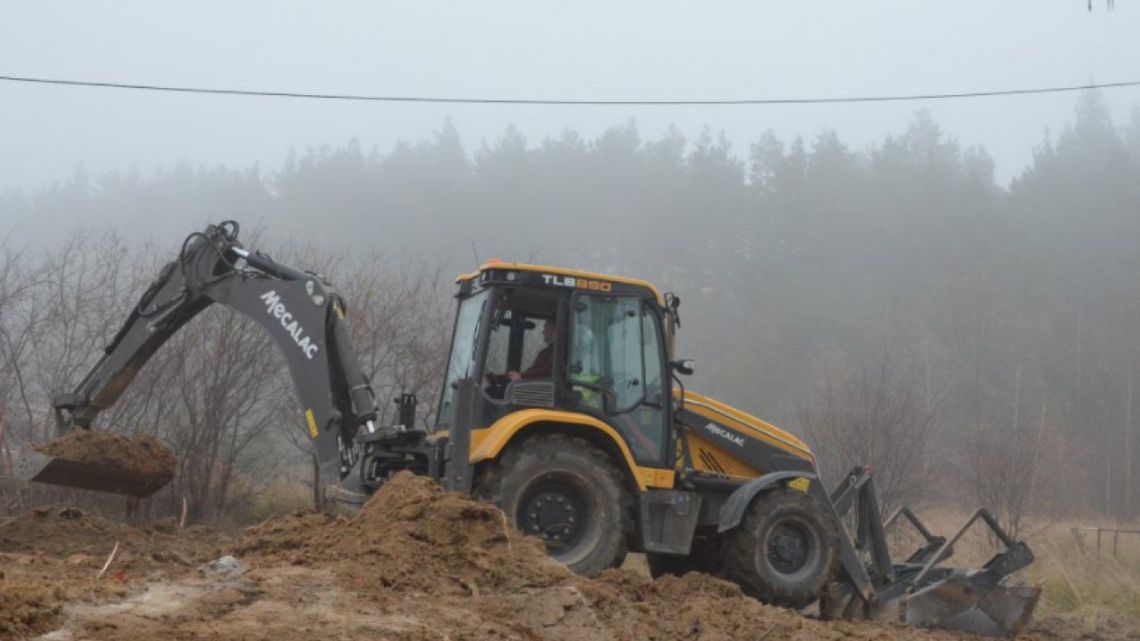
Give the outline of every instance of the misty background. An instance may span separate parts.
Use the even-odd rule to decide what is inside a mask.
[[[858,105],[694,108],[401,105],[146,93],[0,84],[0,244],[11,278],[0,276],[1,412],[16,445],[41,436],[50,394],[75,385],[160,263],[173,257],[184,235],[220,219],[237,218],[269,253],[327,270],[349,294],[369,371],[390,390],[417,389],[429,410],[438,384],[433,373],[450,320],[451,276],[493,256],[648,278],[683,299],[680,355],[698,359],[698,373],[688,384],[809,438],[835,473],[852,461],[875,463],[890,501],[981,500],[1013,519],[1024,510],[1061,514],[1094,511],[1125,519],[1139,512],[1135,397],[1140,320],[1140,89],[970,100]],[[1080,3],[881,3],[850,6],[652,3],[407,4],[201,4],[183,8],[137,4],[7,4],[0,25],[1,74],[247,89],[480,97],[655,99],[812,97],[1003,89],[1135,80],[1140,10],[1123,2],[1113,11]],[[210,422],[163,396],[162,385],[180,388],[184,407],[233,405],[223,456],[195,462],[195,511],[224,510],[233,472],[268,464],[262,436],[301,434],[287,388],[271,377],[238,400],[229,381],[201,382],[218,359],[246,357],[246,377],[274,366],[251,357],[265,345],[252,335],[218,346],[239,331],[218,315],[201,322],[125,399],[118,423],[196,445]],[[64,317],[84,318],[80,333]]]
[[[272,1],[172,3],[9,0],[0,7],[0,58],[3,74],[160,84],[316,92],[443,96],[625,99],[774,98],[927,93],[1035,87],[1133,80],[1140,53],[1140,6],[1120,1],[1111,11],[1099,0],[1087,11],[1086,0],[917,2],[885,0],[816,3],[557,0],[454,2]],[[1071,99],[1063,95],[909,104],[687,108],[410,105],[156,94],[0,84],[0,187],[34,188],[66,177],[80,165],[92,174],[137,169],[145,174],[174,165],[278,168],[288,153],[358,139],[365,150],[425,139],[450,116],[470,152],[495,141],[511,123],[534,145],[569,128],[588,138],[633,118],[647,137],[660,137],[673,124],[692,141],[705,126],[724,132],[739,154],[765,129],[785,139],[835,128],[849,146],[859,150],[903,129],[917,106],[925,107],[963,146],[986,145],[1003,185],[1027,164],[1046,130],[1058,131],[1070,111]],[[1125,119],[1140,89],[1116,90],[1105,98],[1115,119]]]

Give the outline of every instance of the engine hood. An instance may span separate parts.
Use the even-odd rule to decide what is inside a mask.
[[[683,400],[684,413],[681,420],[688,426],[711,437],[715,437],[729,449],[737,448],[741,450],[752,449],[747,446],[756,441],[808,462],[814,467],[815,457],[808,445],[801,439],[761,419],[708,396],[689,390],[685,390]],[[674,389],[674,397],[679,398],[682,393],[680,389]]]

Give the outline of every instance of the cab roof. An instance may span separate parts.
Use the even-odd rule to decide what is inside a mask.
[[[664,298],[656,286],[647,280],[609,275],[601,273],[582,270],[577,270],[545,265],[514,262],[507,262],[493,259],[481,265],[477,271],[456,276],[456,282],[470,281],[476,279],[485,272],[491,270],[513,270],[546,274],[616,283],[645,288],[652,293],[660,305],[664,305]]]

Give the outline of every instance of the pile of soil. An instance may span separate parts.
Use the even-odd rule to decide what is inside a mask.
[[[162,522],[142,530],[109,521],[75,508],[46,507],[31,510],[17,517],[0,522],[0,553],[21,553],[66,559],[71,565],[84,565],[98,569],[118,542],[119,546],[114,565],[115,570],[134,571],[169,565],[190,566],[213,558],[230,544],[226,537],[207,528],[195,527],[180,531],[170,530]]]
[[[216,557],[229,546],[226,537],[202,528],[190,528],[173,533],[163,532],[158,528],[142,530],[111,522],[77,509],[56,507],[31,510],[21,515],[0,521],[0,639],[19,639],[54,630],[64,619],[65,606],[70,604],[119,600],[155,578],[176,578],[194,574],[196,565]],[[95,578],[117,543],[118,549],[104,576],[97,582]]]
[[[371,638],[408,641],[493,639],[527,641],[807,641],[966,640],[973,636],[880,623],[818,621],[747,598],[736,585],[701,573],[651,580],[643,571],[611,570],[594,579],[581,578],[547,557],[541,542],[511,529],[499,509],[446,491],[429,479],[403,472],[391,480],[352,518],[302,512],[278,516],[248,530],[235,548],[212,536],[135,530],[72,511],[35,511],[0,526],[0,624],[0,640],[25,637],[60,627],[59,637],[95,641],[149,641],[154,638],[271,641]],[[124,543],[130,556],[120,566],[141,580],[92,579],[115,539]],[[237,554],[241,569],[219,577],[171,559],[175,553],[195,565],[229,552]],[[1026,638],[1052,641],[1053,637],[1038,630]]]
[[[19,638],[47,632],[55,628],[58,624],[62,610],[62,603],[66,595],[58,586],[47,585],[42,581],[10,580],[0,577],[0,639]]]
[[[467,595],[488,589],[509,590],[524,586],[548,586],[567,580],[572,573],[546,556],[542,543],[510,528],[502,512],[490,504],[478,502],[444,490],[430,479],[403,472],[384,485],[353,518],[335,517],[303,511],[276,518],[246,530],[237,554],[254,556],[270,562],[310,566],[334,566],[339,576],[361,590],[401,590],[433,595]]]
[[[120,468],[140,475],[173,477],[179,460],[172,449],[155,436],[143,433],[130,437],[118,434],[77,429],[34,449],[44,454],[72,461]]]
[[[493,638],[537,640],[717,640],[765,638],[793,640],[867,638],[950,639],[959,637],[943,632],[902,629],[883,624],[849,623],[832,624],[807,619],[790,610],[767,606],[744,595],[736,585],[699,573],[653,581],[631,570],[612,570],[592,580],[577,576],[547,556],[540,541],[510,529],[500,509],[446,491],[429,479],[403,472],[384,485],[354,518],[335,518],[313,513],[297,513],[275,518],[248,530],[237,551],[257,569],[288,565],[333,573],[340,588],[376,609],[417,621],[423,626],[391,638],[431,638],[474,639]]]

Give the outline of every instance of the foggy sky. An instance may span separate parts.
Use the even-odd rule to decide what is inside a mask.
[[[1125,1],[1109,12],[1101,0],[1088,13],[1084,0],[811,2],[599,2],[595,1],[373,2],[51,2],[6,0],[0,7],[0,74],[234,88],[404,95],[609,99],[769,98],[986,90],[1131,80],[1140,78],[1140,8]],[[145,173],[176,164],[278,167],[290,150],[360,139],[361,145],[387,151],[396,141],[426,138],[450,116],[470,153],[514,123],[534,145],[568,127],[588,137],[635,117],[644,137],[657,137],[672,123],[692,139],[705,127],[725,132],[739,155],[767,128],[786,140],[833,127],[850,146],[860,149],[902,129],[921,107],[964,146],[984,145],[995,159],[999,180],[1006,182],[1031,160],[1033,147],[1069,120],[1077,94],[895,104],[764,107],[569,107],[383,104],[160,94],[0,83],[0,187],[32,188],[70,176],[80,166],[90,173],[137,168]],[[1140,87],[1105,92],[1115,120],[1123,122],[1140,99]]]

